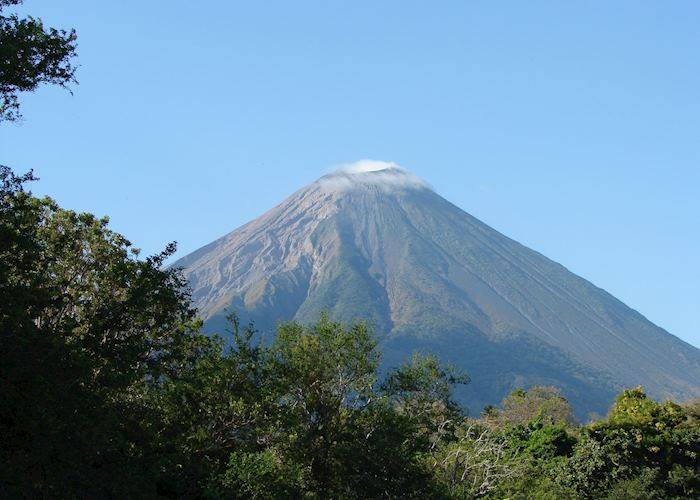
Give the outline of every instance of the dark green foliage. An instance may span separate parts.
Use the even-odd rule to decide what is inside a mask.
[[[700,428],[690,418],[686,409],[669,401],[660,404],[648,398],[641,388],[625,390],[617,399],[607,420],[595,423],[584,429],[583,435],[562,475],[563,481],[573,487],[580,495],[595,498],[612,489],[621,481],[639,486],[645,484],[642,478],[652,478],[646,481],[653,485],[658,494],[667,497],[688,497],[700,495]]]
[[[378,392],[376,387],[378,356],[370,332],[362,322],[347,327],[323,315],[315,325],[307,327],[297,323],[282,324],[272,345],[267,348],[251,347],[249,334],[244,340],[237,336],[236,348],[227,359],[238,358],[237,367],[245,371],[260,365],[265,376],[259,380],[257,402],[263,404],[265,419],[258,421],[257,435],[248,452],[233,455],[221,482],[229,490],[238,486],[240,492],[262,492],[272,484],[279,484],[279,496],[297,497],[303,493],[323,497],[378,497],[385,493],[393,495],[414,491],[416,496],[430,489],[429,474],[418,464],[417,453],[425,449],[426,443],[415,433],[417,415],[394,411],[388,397]],[[240,355],[253,350],[259,354],[255,357]]]
[[[511,447],[520,453],[524,453],[536,460],[547,460],[562,456],[570,456],[576,441],[564,424],[544,424],[538,421],[531,421],[526,426],[520,425],[510,429],[506,433]]]
[[[231,454],[228,466],[225,472],[214,480],[207,490],[207,495],[216,498],[292,499],[308,497],[312,498],[316,496],[309,490],[306,480],[308,473],[300,464],[285,462],[285,458],[275,447],[269,447],[257,452],[235,452]]]
[[[450,366],[444,367],[434,355],[422,356],[415,354],[411,360],[388,374],[382,386],[382,391],[398,414],[410,415],[416,427],[415,432],[429,442],[432,446],[446,434],[452,431],[456,423],[461,419],[463,409],[452,399],[452,391],[455,385],[469,383],[469,377]]]
[[[15,121],[21,118],[19,108],[18,93],[33,91],[41,84],[48,83],[66,88],[69,83],[77,83],[74,76],[76,69],[71,60],[75,55],[77,37],[74,30],[69,31],[52,28],[45,28],[41,20],[32,17],[20,18],[15,14],[7,16],[1,14],[5,6],[21,4],[22,0],[0,0],[0,120]]]
[[[173,245],[161,254],[139,261],[127,240],[107,228],[107,220],[60,209],[50,198],[38,199],[22,190],[22,182],[31,180],[31,174],[19,178],[2,166],[0,202],[0,389],[2,404],[0,412],[0,483],[2,491],[23,492],[30,496],[91,496],[141,494],[148,490],[149,479],[143,476],[141,441],[145,439],[142,421],[150,413],[142,398],[144,384],[183,362],[182,348],[195,337],[191,329],[193,314],[179,274],[160,270],[161,263],[174,249]],[[116,482],[111,478],[118,471],[132,475],[130,482]]]

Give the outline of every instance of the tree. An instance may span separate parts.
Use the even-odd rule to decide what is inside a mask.
[[[68,89],[69,83],[77,83],[75,78],[76,66],[71,62],[76,54],[76,44],[77,36],[74,30],[67,30],[52,28],[45,28],[41,19],[30,17],[20,18],[15,14],[3,15],[4,7],[21,4],[23,0],[0,0],[0,121],[18,121],[21,117],[18,93],[35,91],[39,85],[47,83]]]
[[[516,389],[501,402],[501,409],[498,413],[499,420],[506,425],[526,425],[533,420],[537,420],[543,424],[554,424],[561,423],[573,425],[575,422],[571,408],[568,402],[561,394],[559,390],[553,387],[541,386],[535,386],[528,390]]]
[[[514,461],[515,454],[509,449],[507,437],[477,420],[466,420],[457,426],[454,435],[456,439],[448,442],[433,455],[434,473],[444,485],[451,498],[472,498],[486,495],[499,486],[500,483],[523,475],[522,467]]]
[[[284,418],[291,427],[297,429],[299,437],[295,448],[300,453],[299,459],[309,467],[321,493],[333,495],[334,484],[343,483],[341,478],[343,457],[342,445],[356,423],[356,413],[371,402],[378,361],[375,342],[365,324],[357,322],[348,328],[322,314],[319,321],[312,328],[296,323],[287,323],[279,326],[272,350],[274,369],[278,376],[282,396],[281,401]]]
[[[251,334],[235,335],[234,349],[225,357],[235,361],[227,378],[236,378],[232,372],[258,373],[251,377],[254,397],[245,404],[249,407],[255,402],[260,405],[255,424],[255,439],[232,448],[228,467],[214,478],[209,488],[213,497],[296,498],[304,496],[330,498],[370,498],[385,497],[422,498],[436,496],[436,484],[423,457],[430,449],[430,436],[444,425],[444,416],[449,410],[452,419],[462,417],[451,401],[450,384],[456,381],[434,358],[417,358],[389,373],[383,383],[378,380],[377,368],[379,355],[370,331],[364,323],[343,324],[322,313],[317,323],[308,326],[293,322],[280,324],[275,340],[267,347],[250,345]],[[219,399],[226,398],[227,391],[219,391]],[[237,421],[229,409],[229,422]]]
[[[435,447],[439,441],[452,434],[455,427],[466,412],[452,397],[452,388],[458,384],[465,385],[469,383],[469,376],[449,365],[444,367],[434,355],[414,355],[411,359],[389,373],[382,385],[382,392],[390,401],[394,410],[410,419],[416,427],[415,435],[426,440],[426,446]]]
[[[176,249],[171,245],[160,254],[142,260],[124,237],[109,230],[107,220],[62,209],[50,198],[39,199],[24,190],[22,184],[32,178],[31,174],[18,177],[5,167],[0,167],[0,382],[0,462],[4,464],[0,473],[0,490],[11,494],[51,497],[105,497],[142,495],[152,486],[148,462],[142,460],[149,447],[136,445],[153,441],[151,411],[143,397],[147,386],[192,364],[197,344],[201,342],[182,278],[176,270],[161,270],[164,259]],[[115,479],[128,472],[131,480],[125,483]]]
[[[582,498],[599,498],[612,489],[619,492],[626,488],[647,488],[647,497],[680,498],[697,497],[700,493],[700,428],[692,417],[690,408],[685,408],[670,401],[659,403],[649,398],[641,387],[624,390],[618,397],[606,420],[597,422],[585,428],[582,438],[576,447],[570,461],[562,471],[561,482],[572,486]]]

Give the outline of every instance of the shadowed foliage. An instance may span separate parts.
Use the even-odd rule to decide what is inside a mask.
[[[21,18],[15,14],[5,15],[4,10],[7,6],[22,4],[22,0],[0,0],[0,121],[16,121],[21,118],[19,98],[19,93],[35,91],[40,84],[52,84],[67,88],[70,83],[77,83],[75,76],[76,67],[72,61],[76,54],[76,44],[77,36],[75,30],[67,30],[45,27],[40,19],[31,17]]]

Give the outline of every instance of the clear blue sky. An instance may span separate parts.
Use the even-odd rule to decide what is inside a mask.
[[[395,161],[430,182],[440,194],[505,234],[545,254],[612,293],[662,327],[700,347],[700,1],[497,2],[330,1],[163,1],[27,0],[21,10],[42,18],[49,25],[76,28],[79,36],[79,82],[74,95],[49,87],[23,98],[25,121],[21,126],[0,124],[0,162],[21,171],[33,167],[41,179],[33,191],[52,195],[65,207],[109,215],[113,226],[149,253],[176,239],[183,255],[257,216],[334,165],[367,158]]]

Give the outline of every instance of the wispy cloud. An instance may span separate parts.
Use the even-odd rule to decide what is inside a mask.
[[[391,169],[405,170],[396,163],[379,160],[364,159],[353,163],[337,165],[332,169],[331,173],[345,173],[349,174],[373,172]]]
[[[408,189],[431,188],[426,182],[394,162],[366,159],[352,163],[339,165],[333,168],[330,173],[319,180],[321,187],[327,190],[347,190],[362,187],[375,186],[386,191],[401,189]]]

